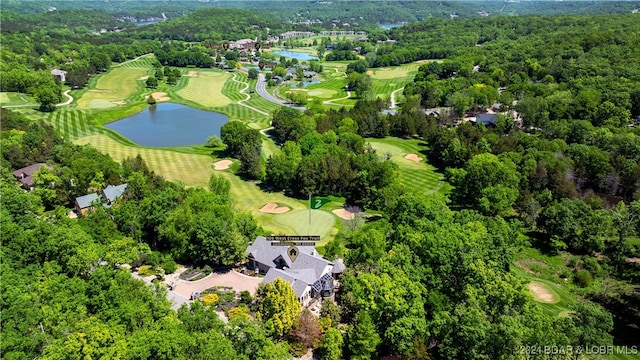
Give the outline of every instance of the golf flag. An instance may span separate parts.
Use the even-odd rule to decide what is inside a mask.
[[[318,209],[324,205],[332,201],[328,198],[324,197],[310,197],[310,209]]]

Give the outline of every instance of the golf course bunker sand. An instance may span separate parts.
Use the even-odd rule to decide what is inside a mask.
[[[142,81],[146,80],[150,77],[148,75],[146,76],[144,76],[137,78],[137,80]]]
[[[163,92],[155,92],[151,94],[155,100],[159,102],[168,101],[171,99],[165,95],[167,95],[167,93]]]
[[[355,218],[355,214],[347,211],[348,210],[342,209],[336,209],[331,212],[342,219],[347,220],[352,220]]]
[[[189,71],[188,73],[183,76],[192,77],[198,77],[199,74],[195,71]]]
[[[230,160],[221,160],[213,164],[215,170],[224,170],[229,169],[229,168],[233,162]]]
[[[543,303],[557,303],[559,300],[558,296],[554,293],[545,285],[539,282],[534,281],[528,284],[529,289],[532,293],[535,301]]]
[[[290,208],[286,206],[279,206],[277,205],[279,204],[271,202],[273,203],[268,203],[262,207],[259,211],[264,213],[281,214],[290,211]]]
[[[415,154],[407,154],[404,158],[415,162],[419,162],[423,160],[423,159]]]

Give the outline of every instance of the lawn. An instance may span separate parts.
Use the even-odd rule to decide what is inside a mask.
[[[380,156],[389,155],[392,160],[399,166],[400,183],[413,193],[435,193],[433,192],[447,193],[451,190],[451,186],[445,182],[442,174],[436,172],[434,167],[425,162],[425,156],[420,151],[424,149],[419,140],[388,137],[383,139],[368,138],[367,140]],[[419,163],[405,158],[408,154],[416,154],[423,159]]]
[[[193,71],[189,72],[189,76],[183,74],[177,86],[179,89],[174,91],[176,95],[187,101],[195,102],[205,107],[223,107],[231,104],[232,100],[227,95],[223,94],[223,88],[225,84],[231,77],[228,73],[220,71],[208,70],[198,70],[197,72]]]
[[[527,285],[530,293],[546,314],[553,316],[567,316],[571,314],[570,307],[576,300],[574,296],[561,286],[552,282],[537,278],[532,275],[524,273],[522,276],[529,281]],[[533,289],[541,289],[549,293],[554,299],[550,301],[542,301],[536,298],[536,294]]]
[[[12,92],[0,92],[0,105],[5,106],[37,106],[38,104],[31,95],[26,94],[22,93]]]
[[[102,109],[114,107],[130,102],[129,98],[134,96],[140,89],[144,87],[144,81],[140,79],[148,75],[148,68],[140,67],[124,67],[119,67],[113,68],[106,73],[100,76],[95,80],[95,84],[85,91],[77,103],[78,108],[83,109]],[[135,64],[135,61],[130,64]]]
[[[167,150],[145,148],[125,145],[104,134],[97,134],[79,138],[73,142],[77,144],[90,144],[101,152],[108,154],[116,161],[120,162],[127,157],[134,157],[139,154],[144,158],[150,169],[154,171],[168,180],[181,182],[187,186],[192,187],[206,187],[210,177],[214,171],[212,167],[213,158],[211,156],[196,154],[190,154]]]

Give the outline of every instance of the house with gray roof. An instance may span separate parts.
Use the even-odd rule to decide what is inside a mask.
[[[88,211],[94,210],[93,206],[96,204],[101,204],[104,208],[109,208],[115,203],[117,199],[121,197],[127,188],[127,183],[115,186],[109,185],[99,194],[97,193],[88,194],[75,199],[75,211],[79,214],[86,215]]]
[[[488,113],[484,114],[478,114],[476,117],[476,121],[475,119],[476,124],[481,123],[488,127],[493,125],[493,127],[497,126],[497,115],[495,114],[491,114]]]
[[[308,305],[313,298],[332,296],[334,288],[334,276],[344,271],[344,264],[331,262],[321,257],[313,246],[298,246],[299,254],[292,260],[287,253],[289,246],[275,246],[264,237],[258,236],[246,251],[249,259],[248,267],[266,274],[263,281],[267,283],[279,278],[288,282],[292,287],[299,301],[304,305]]]

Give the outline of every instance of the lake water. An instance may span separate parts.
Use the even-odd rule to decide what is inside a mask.
[[[390,29],[397,27],[399,27],[404,25],[406,25],[402,23],[399,23],[395,24],[380,24],[380,27],[387,30]]]
[[[275,51],[271,53],[279,56],[284,56],[288,58],[296,59],[300,61],[316,60],[319,59],[315,56],[313,56],[308,53],[303,52],[283,51]]]
[[[303,82],[293,84],[290,85],[291,88],[296,88],[300,87],[300,84],[301,83],[302,83],[302,85],[301,87],[305,87],[308,85],[320,83],[320,81],[316,79],[315,80],[307,81],[301,81]]]
[[[162,103],[150,107],[141,112],[127,118],[107,124],[104,126],[115,131],[139,145],[146,146],[179,146],[203,144],[209,136],[214,135],[220,136],[220,129],[228,120],[227,116],[220,113],[201,110],[175,103]]]

